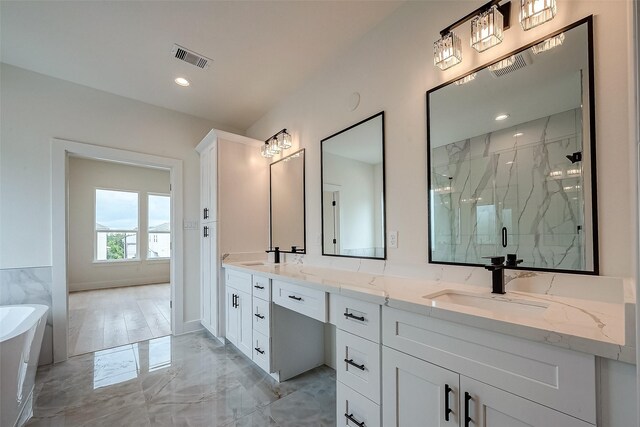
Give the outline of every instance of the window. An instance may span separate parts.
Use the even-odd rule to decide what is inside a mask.
[[[96,260],[100,261],[133,259],[138,257],[138,193],[132,192],[95,189],[95,218],[96,240]]]
[[[154,195],[150,194],[148,197],[148,246],[147,259],[169,258],[171,254],[170,237],[170,197],[163,195]]]

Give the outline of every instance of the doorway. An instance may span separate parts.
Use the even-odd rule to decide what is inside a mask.
[[[169,313],[171,334],[182,334],[185,329],[183,317],[183,231],[181,226],[183,221],[182,200],[182,161],[180,160],[58,139],[52,139],[52,222],[53,236],[52,267],[53,277],[52,300],[54,362],[64,361],[72,353],[69,347],[68,334],[70,321],[68,295],[72,281],[69,254],[70,229],[67,208],[69,201],[69,164],[72,158],[78,157],[127,165],[169,171],[170,218],[170,257],[169,262],[170,304]],[[146,252],[150,246],[148,242],[141,241],[139,246],[144,246]],[[92,251],[93,255],[97,256],[97,246]],[[127,243],[131,249],[131,241],[127,237]],[[115,280],[106,275],[106,280]],[[97,230],[95,230],[95,241],[97,241]]]

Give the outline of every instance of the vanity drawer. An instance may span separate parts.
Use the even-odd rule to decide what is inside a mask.
[[[380,344],[367,340],[341,330],[336,330],[336,372],[337,380],[357,391],[367,398],[378,404],[380,403],[381,388],[381,369]]]
[[[273,302],[281,306],[317,320],[326,323],[328,319],[327,306],[327,293],[323,291],[313,289],[281,281],[277,280],[272,280],[272,294]]]
[[[349,387],[337,381],[336,388],[337,426],[352,427],[356,426],[360,423],[367,427],[381,427],[381,415],[380,406],[371,401]]]
[[[382,308],[382,334],[383,344],[418,358],[512,393],[594,424],[596,420],[595,360],[594,356],[506,335],[387,307]]]
[[[261,299],[254,296],[253,299],[253,311],[252,315],[253,321],[253,330],[257,332],[266,336],[270,336],[270,302]]]
[[[252,278],[253,292],[253,296],[261,299],[267,301],[271,301],[271,283],[270,279],[260,276],[253,275]]]
[[[270,341],[269,337],[262,334],[254,331],[253,337],[252,360],[262,369],[269,374],[271,372],[270,359],[271,361],[270,345]]]
[[[250,295],[252,294],[252,278],[251,274],[240,272],[234,270],[226,269],[225,282],[226,286],[231,287],[239,291],[244,292]]]
[[[380,319],[381,307],[380,305],[341,296],[335,297],[336,309],[336,327],[345,331],[378,343],[380,342]]]

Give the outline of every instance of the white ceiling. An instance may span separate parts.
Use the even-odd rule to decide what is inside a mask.
[[[323,64],[343,51],[396,9],[401,1],[175,1],[0,1],[0,34],[2,62],[148,103],[208,119],[227,129],[243,131],[320,69]],[[171,52],[174,42],[213,59],[210,69],[203,70],[173,58]],[[177,75],[187,77],[193,85],[185,89],[172,82]]]

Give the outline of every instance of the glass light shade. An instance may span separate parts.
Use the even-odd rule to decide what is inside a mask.
[[[277,136],[278,146],[282,149],[284,150],[290,148],[292,145],[292,139],[290,134],[285,131],[283,131]]]
[[[563,44],[565,37],[564,33],[551,37],[536,45],[531,48],[534,54],[538,54],[547,51]]]
[[[497,6],[493,6],[488,10],[473,18],[471,22],[471,45],[476,51],[481,52],[490,48],[502,42],[503,38],[503,16],[498,10]]]
[[[502,69],[513,65],[515,61],[515,55],[511,56],[491,65],[490,64],[488,68],[492,71],[498,71]]]
[[[524,30],[528,30],[544,23],[554,18],[557,10],[556,4],[556,0],[521,0],[520,21],[521,25]]]
[[[455,85],[462,85],[468,83],[472,81],[477,77],[477,73],[472,73],[456,81],[455,80]]]
[[[269,143],[269,149],[273,155],[278,154],[281,152],[281,148],[278,146],[278,142],[276,138],[275,137],[271,139]]]
[[[271,152],[269,143],[265,143],[261,148],[261,155],[266,158],[269,158],[273,157],[273,153]]]
[[[439,40],[434,43],[434,65],[438,67],[442,70],[445,70],[461,62],[462,58],[462,50],[460,37],[451,32],[439,38]]]

